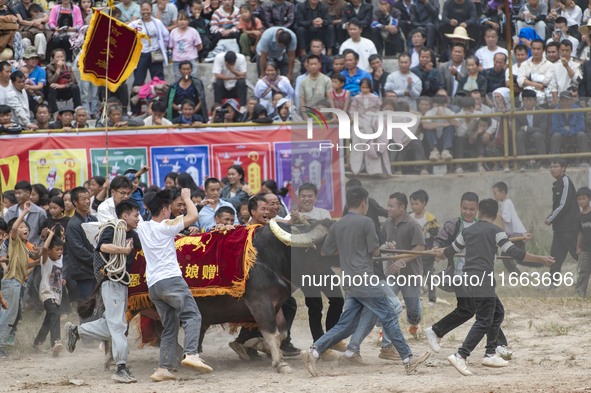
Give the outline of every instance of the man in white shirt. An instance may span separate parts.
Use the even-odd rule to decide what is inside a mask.
[[[38,128],[36,124],[32,123],[30,119],[29,104],[27,92],[25,90],[25,80],[26,78],[23,72],[17,70],[11,74],[10,78],[12,85],[8,89],[6,96],[6,105],[11,106],[13,115],[12,118],[12,122],[19,124],[28,129],[35,130]]]
[[[340,49],[340,55],[347,49],[350,49],[359,54],[359,58],[358,67],[364,71],[371,72],[371,68],[369,62],[369,56],[373,54],[377,54],[377,50],[374,43],[368,39],[361,36],[362,28],[357,20],[351,20],[348,24],[347,30],[350,38],[341,44]]]
[[[133,184],[131,180],[125,176],[116,176],[110,183],[110,188],[112,196],[103,201],[98,207],[96,216],[99,224],[103,224],[111,220],[117,219],[117,216],[115,207],[122,201],[130,199],[133,191]]]
[[[11,86],[11,82],[10,78],[12,70],[10,64],[6,61],[2,61],[4,62],[0,62],[0,105],[6,105],[6,97],[9,90]]]
[[[328,210],[321,208],[315,207],[316,201],[317,203],[318,190],[317,186],[311,183],[303,183],[298,190],[298,195],[299,201],[297,210],[291,211],[291,220],[295,223],[301,223],[310,220],[316,220],[331,219],[331,216]]]
[[[572,42],[573,46],[573,51],[576,52],[580,41],[576,38],[568,34],[568,28],[567,19],[561,16],[561,17],[556,18],[554,30],[550,37],[546,43],[553,41],[559,43],[566,39]]]
[[[410,97],[415,98],[420,96],[422,89],[422,82],[418,76],[410,71],[411,60],[408,53],[404,53],[399,56],[399,70],[388,75],[384,88],[385,92],[390,91],[394,92],[397,97]]]
[[[168,190],[159,191],[146,205],[152,214],[152,220],[140,224],[137,231],[141,242],[146,262],[146,278],[150,299],[154,304],[164,327],[161,337],[160,354],[158,369],[149,377],[156,382],[177,379],[170,371],[176,368],[175,361],[179,326],[184,328],[185,336],[183,352],[185,357],[181,362],[182,366],[190,367],[201,373],[209,373],[213,371],[199,356],[198,349],[201,326],[201,314],[180,269],[174,242],[175,236],[185,228],[195,223],[199,217],[196,206],[192,203],[190,189],[184,188],[181,192],[181,196],[186,205],[187,213],[170,220],[172,197]]]
[[[247,63],[244,54],[238,54],[232,51],[229,51],[224,53],[220,53],[215,56],[213,64],[212,72],[214,76],[214,101],[217,103],[222,103],[222,100],[228,98],[234,98],[239,100],[241,106],[245,106],[247,89],[246,83],[247,71]]]
[[[498,46],[498,35],[497,31],[492,28],[486,30],[484,38],[487,45],[482,47],[476,51],[475,56],[479,59],[482,70],[492,68],[494,65],[494,55],[497,53],[503,53],[508,56],[508,51],[504,48]]]
[[[215,213],[221,206],[229,206],[234,210],[235,214],[234,224],[238,225],[239,223],[236,212],[232,204],[221,199],[220,198],[222,188],[221,183],[217,178],[207,178],[204,184],[204,188],[206,197],[199,203],[200,211],[198,222],[198,227],[202,230],[207,230],[215,225]]]
[[[555,78],[558,92],[566,91],[571,85],[578,88],[579,82],[582,78],[580,63],[576,62],[571,56],[572,52],[572,43],[568,40],[563,40],[560,44],[560,58],[555,67]]]
[[[143,120],[145,126],[167,126],[172,125],[172,122],[166,118],[166,110],[167,108],[165,103],[161,101],[155,101],[150,105],[151,115],[147,117]]]
[[[419,65],[419,54],[421,50],[425,45],[426,37],[425,33],[423,29],[416,29],[411,32],[411,40],[412,48],[410,49],[411,61],[411,68]]]
[[[554,101],[557,102],[557,94],[554,74],[556,65],[543,58],[544,44],[542,40],[533,40],[530,46],[532,56],[520,67],[517,79],[518,86],[524,89],[532,89],[536,91],[538,98],[538,103],[542,105],[546,100],[547,93],[551,93]]]

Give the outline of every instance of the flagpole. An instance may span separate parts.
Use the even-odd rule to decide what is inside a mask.
[[[105,80],[105,91],[104,104],[106,117],[104,122],[105,126],[105,134],[106,158],[105,178],[108,179],[109,177],[109,145],[108,122],[108,103],[109,81],[109,70],[110,48],[112,29],[112,10],[114,7],[113,1],[108,1],[109,11],[109,24],[107,38],[106,65],[105,71],[106,75]]]

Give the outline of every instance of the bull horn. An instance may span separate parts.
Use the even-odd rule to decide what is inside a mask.
[[[324,226],[318,225],[310,232],[302,234],[292,234],[282,229],[273,218],[269,224],[272,232],[281,242],[288,246],[302,248],[315,247],[317,242],[318,242],[327,236],[327,230]]]

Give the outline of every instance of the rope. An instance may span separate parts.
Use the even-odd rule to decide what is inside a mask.
[[[103,268],[104,274],[112,281],[119,282],[124,285],[129,285],[130,281],[130,276],[126,269],[127,255],[125,254],[110,254],[108,261],[104,256],[102,252],[98,252],[105,264]],[[119,247],[126,247],[126,234],[127,226],[124,220],[112,220],[105,223],[101,226],[97,235],[98,240],[106,228],[113,228],[114,232],[112,244]]]

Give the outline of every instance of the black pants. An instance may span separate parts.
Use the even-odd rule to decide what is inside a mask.
[[[317,288],[306,288],[305,295],[305,302],[308,309],[308,315],[310,331],[314,341],[316,341],[325,334],[322,325],[322,320],[323,302],[321,294],[324,293],[329,302],[329,306],[326,317],[325,325],[326,331],[330,330],[338,321],[343,309],[344,301],[342,295],[336,291],[320,290],[316,293],[311,290]]]
[[[434,274],[434,267],[435,257],[422,257],[423,271],[423,277],[425,278],[425,282],[428,283],[430,282],[430,276]],[[428,298],[429,302],[436,302],[437,297],[436,294],[436,287],[428,284]]]
[[[72,87],[61,89],[54,89],[50,87],[47,89],[48,93],[48,101],[50,113],[54,113],[58,111],[57,100],[67,100],[72,99],[74,108],[81,106],[81,100],[80,91],[77,85],[70,86]]]
[[[324,44],[326,48],[333,48],[335,44],[335,32],[331,23],[319,29],[311,27],[310,28],[298,27],[296,31],[298,46],[299,50],[300,49],[308,50],[310,43],[312,39],[320,39]]]
[[[577,232],[573,231],[574,232],[554,232],[552,242],[550,254],[555,258],[555,263],[550,266],[550,274],[562,272],[560,271],[568,253],[576,260],[579,260],[576,251],[576,246]],[[553,277],[554,282],[558,281]]]
[[[223,99],[233,98],[239,100],[241,106],[246,106],[247,88],[246,83],[244,79],[238,79],[233,89],[226,89],[224,85],[224,81],[220,80],[216,80],[214,84],[214,99],[215,103],[221,104]]]
[[[485,354],[495,354],[501,324],[504,318],[504,308],[501,302],[496,295],[493,297],[475,297],[474,302],[476,309],[476,321],[470,330],[458,352],[463,358],[467,358],[480,342],[485,335],[487,336]]]
[[[42,344],[45,342],[48,332],[50,335],[52,348],[56,341],[61,339],[60,332],[60,317],[59,306],[54,299],[49,299],[44,302],[44,306],[46,314],[41,327],[34,341],[35,344]]]

